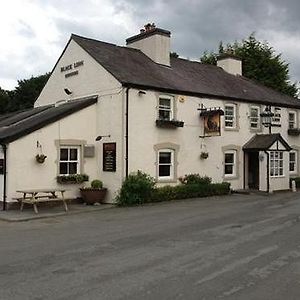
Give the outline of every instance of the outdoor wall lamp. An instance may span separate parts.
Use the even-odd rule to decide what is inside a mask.
[[[104,137],[111,137],[110,133],[109,135],[100,135],[96,137],[95,141],[99,141]]]
[[[64,88],[64,92],[68,95],[71,95],[72,94],[72,90],[71,92],[68,88]]]
[[[146,94],[146,92],[142,90],[141,91],[140,89],[138,93],[140,97],[141,96]]]
[[[265,110],[260,114],[261,120],[262,125],[268,128],[269,128],[269,134],[271,134],[272,120],[274,114],[271,110],[271,106],[266,106]]]

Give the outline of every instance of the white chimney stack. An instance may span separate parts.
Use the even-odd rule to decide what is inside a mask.
[[[221,54],[217,59],[217,66],[222,68],[225,71],[233,75],[242,75],[242,60],[239,58],[231,54]]]

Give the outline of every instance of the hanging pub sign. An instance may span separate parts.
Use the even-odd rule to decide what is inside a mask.
[[[221,128],[220,115],[224,115],[224,111],[222,109],[218,108],[209,108],[211,109],[206,109],[201,111],[200,116],[203,120],[204,124],[204,137],[215,136],[220,136],[221,134]]]
[[[116,170],[116,143],[103,143],[103,171],[110,172],[115,172]]]

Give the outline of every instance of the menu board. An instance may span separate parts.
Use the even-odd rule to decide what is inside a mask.
[[[103,143],[103,171],[110,172],[115,172],[116,170],[116,143]]]

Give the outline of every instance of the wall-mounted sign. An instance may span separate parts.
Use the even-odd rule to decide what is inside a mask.
[[[72,70],[81,66],[84,65],[84,61],[82,59],[81,61],[73,62],[75,63],[71,64],[61,67],[61,72],[64,72]]]
[[[115,172],[116,170],[116,143],[103,143],[103,171],[110,172]]]
[[[219,136],[221,135],[220,124],[220,116],[225,114],[224,113],[221,109],[210,109],[201,112],[200,115],[203,119],[204,125],[204,136]]]

